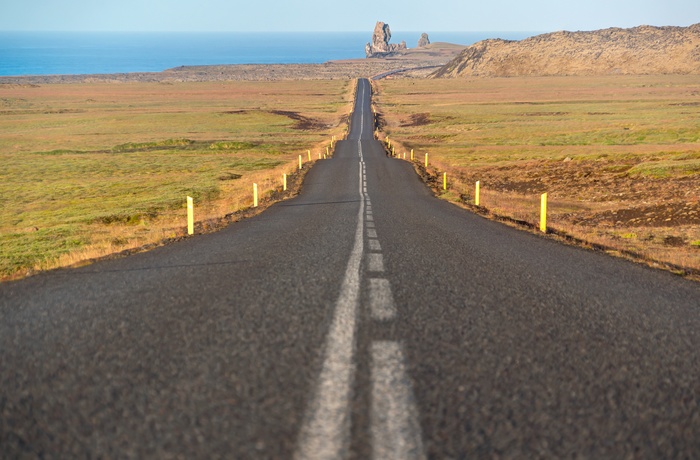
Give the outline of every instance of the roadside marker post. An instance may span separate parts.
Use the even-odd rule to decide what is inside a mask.
[[[299,170],[303,169],[302,168],[302,155],[299,155]]]
[[[443,174],[443,189],[446,190],[447,190],[447,174],[445,171]]]
[[[411,149],[411,155],[410,157],[411,161],[414,161],[414,151],[415,150]]]
[[[427,169],[429,162],[428,163],[429,156],[428,158],[428,153],[426,153],[425,156],[425,166]]]
[[[329,148],[330,147],[326,146],[326,155],[329,156],[330,156]]]
[[[321,152],[318,152],[318,158],[320,161],[321,157]]]
[[[480,181],[477,181],[475,187],[475,206],[480,206]]]
[[[283,191],[287,191],[287,173],[283,174]]]
[[[545,193],[541,195],[541,200],[540,231],[546,233],[547,231],[546,220],[547,222],[547,193]]]
[[[395,151],[395,147],[392,147],[392,157],[395,157],[396,156]]]
[[[406,152],[404,152],[403,154],[403,158],[405,161],[406,157]]]
[[[311,154],[310,150],[307,150],[308,156],[308,160],[310,163],[311,159]]]
[[[193,198],[189,196],[187,196],[187,219],[188,231],[188,235],[193,235],[194,231],[193,226],[194,226],[193,211],[194,206],[193,205]]]
[[[258,187],[257,183],[254,183],[253,186],[253,206],[256,207],[258,206]]]

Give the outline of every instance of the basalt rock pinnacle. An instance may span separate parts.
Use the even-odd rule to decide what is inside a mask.
[[[398,44],[390,44],[391,34],[389,25],[379,21],[376,24],[371,42],[365,46],[366,57],[384,57],[400,51],[406,50],[407,48],[405,41]]]

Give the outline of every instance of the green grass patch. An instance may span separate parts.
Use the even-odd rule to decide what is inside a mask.
[[[646,176],[656,178],[665,178],[681,176],[686,176],[700,174],[700,160],[679,160],[677,161],[669,161],[647,162],[632,167],[627,173],[631,176]]]
[[[251,149],[256,147],[256,144],[248,142],[235,142],[229,141],[227,142],[215,142],[210,144],[208,148],[211,150],[238,150]]]
[[[260,172],[294,164],[298,154],[331,137],[326,126],[337,126],[349,104],[348,81],[323,82],[269,82],[153,84],[91,84],[4,88],[0,117],[0,195],[4,199],[0,211],[0,278],[96,243],[102,237],[120,245],[150,227],[153,221],[177,214],[184,207],[186,195],[193,197],[199,208],[226,198],[231,206],[243,206],[250,192],[246,178],[262,178]],[[270,111],[291,109],[307,118],[322,121],[317,129],[294,130],[294,120]],[[123,235],[116,230],[125,227]]]
[[[22,232],[10,233],[0,233],[0,274],[6,275],[22,269],[27,268],[58,257],[80,248],[89,242],[89,237],[83,233],[77,225],[56,225],[50,228],[34,230],[30,228]]]
[[[129,143],[113,146],[112,151],[117,152],[132,152],[150,150],[161,149],[165,147],[187,147],[195,143],[195,141],[188,139],[169,139],[161,141],[153,142]]]

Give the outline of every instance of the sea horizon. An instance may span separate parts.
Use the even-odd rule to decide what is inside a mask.
[[[365,58],[364,47],[371,40],[372,32],[348,32],[46,32],[2,31],[0,35],[0,76],[76,75],[157,72],[182,66],[254,64],[318,64],[335,60]],[[517,31],[485,32],[464,32],[426,31],[432,42],[448,42],[467,46],[487,38],[520,40],[539,33]],[[414,48],[423,32],[411,31],[392,31],[391,44],[406,41],[408,48]]]

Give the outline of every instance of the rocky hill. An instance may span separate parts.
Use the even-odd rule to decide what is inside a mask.
[[[521,41],[508,41],[499,39],[485,40],[468,47],[458,56],[432,76],[440,77],[483,76],[497,77],[516,76],[582,75],[637,74],[700,74],[700,23],[689,27],[663,27],[641,26],[629,29],[613,28],[587,32],[557,32],[535,36]]]

